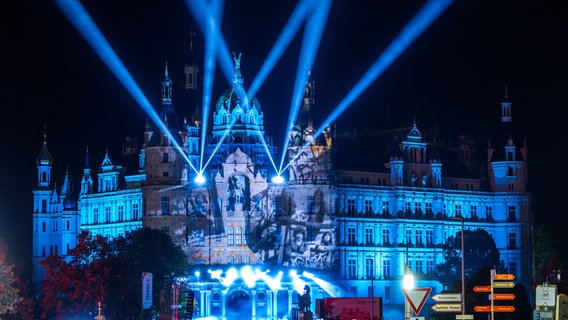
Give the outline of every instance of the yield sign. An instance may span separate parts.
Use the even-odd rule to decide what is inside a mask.
[[[422,288],[404,289],[403,287],[402,291],[413,310],[416,315],[419,314],[432,289],[433,288]]]

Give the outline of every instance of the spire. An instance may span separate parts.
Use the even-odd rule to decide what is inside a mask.
[[[185,86],[184,86],[186,90],[198,90],[198,82],[197,77],[199,70],[194,57],[195,56],[194,51],[194,38],[197,33],[195,32],[190,32],[189,51],[189,62],[185,64],[184,70],[185,78]]]
[[[70,180],[71,180],[69,172],[69,165],[67,165],[66,168],[64,181],[62,186],[61,193],[63,195],[68,195],[69,190],[71,182]]]
[[[44,124],[44,128],[43,143],[42,148],[36,159],[37,168],[38,172],[38,187],[44,189],[49,188],[51,181],[51,167],[53,163],[53,160],[49,152],[47,146],[46,131],[46,127]]]
[[[509,100],[508,87],[506,84],[505,89],[505,95],[504,100],[501,104],[501,120],[503,123],[507,123],[512,122],[512,112],[511,107],[512,103]]]
[[[105,153],[105,156],[102,162],[101,167],[102,171],[107,171],[111,170],[114,166],[109,157],[108,150],[108,148]]]
[[[48,166],[52,165],[53,161],[53,160],[48,150],[47,146],[46,131],[47,127],[48,126],[44,125],[43,144],[42,148],[36,160],[36,164],[39,165],[48,165]]]
[[[85,167],[83,171],[83,177],[81,183],[81,187],[80,194],[84,194],[91,193],[92,191],[92,186],[93,182],[91,176],[90,162],[89,158],[88,149],[88,145],[86,148],[86,156]]]
[[[166,60],[164,72],[164,77],[161,83],[161,96],[162,104],[163,106],[170,105],[172,101],[172,81],[169,77],[168,72],[168,65]]]
[[[85,168],[87,169],[90,168],[89,152],[88,147],[87,145],[86,150],[85,164]]]

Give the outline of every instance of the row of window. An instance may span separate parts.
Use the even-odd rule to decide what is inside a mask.
[[[434,239],[434,234],[433,230],[414,229],[405,229],[404,244],[420,246],[431,246],[435,244]],[[385,228],[381,230],[381,242],[376,241],[375,236],[375,231],[374,227],[370,226],[364,228],[364,244],[368,245],[373,244],[388,245],[392,244],[391,239],[391,234],[390,229]],[[357,227],[353,226],[347,227],[346,239],[346,244],[352,245],[359,244],[360,241],[357,234]],[[508,237],[508,249],[516,249],[518,246],[517,233],[513,232],[509,232]]]
[[[130,217],[127,216],[124,205],[118,205],[115,219],[112,219],[112,207],[108,206],[104,208],[104,216],[101,216],[99,212],[99,208],[93,208],[92,215],[91,214],[86,224],[94,224],[115,222],[132,221],[140,220],[140,209],[138,203],[131,204]]]
[[[423,230],[419,229],[415,230],[414,237],[413,236],[413,230],[407,229],[405,232],[405,237],[406,243],[409,243],[430,245],[434,244],[434,239],[433,230]],[[375,235],[375,231],[373,227],[366,227],[364,232],[365,232],[364,242],[370,244],[376,243]],[[347,238],[346,236],[347,243],[354,244],[352,243],[357,243],[357,229],[354,225],[347,228]],[[381,229],[382,240],[381,241],[382,244],[391,244],[391,234],[390,229]]]
[[[63,227],[62,231],[70,231],[71,229],[71,221],[67,219],[63,221]],[[53,222],[52,220],[51,231],[55,232],[59,231],[59,222],[58,220],[54,220]],[[41,232],[47,232],[47,223],[48,222],[45,221],[41,222]],[[34,232],[38,232],[38,224],[36,221],[34,224]]]
[[[388,258],[381,261],[381,265],[379,269],[375,269],[375,260],[371,258],[365,258],[364,265],[363,274],[359,275],[357,271],[357,258],[353,257],[354,258],[348,258],[347,262],[346,277],[349,279],[357,279],[361,278],[370,279],[388,279],[392,277],[391,262]],[[416,273],[421,273],[428,274],[434,271],[435,265],[433,259],[424,260],[416,259],[415,260],[409,259],[408,262],[408,266]]]
[[[453,207],[453,211],[454,215],[466,218],[478,218],[493,217],[493,207],[489,206],[484,206],[485,211],[479,211],[477,205],[470,205],[467,210],[460,204],[455,204]],[[406,201],[404,211],[414,213],[418,212],[431,213],[433,212],[432,202],[416,202]],[[377,213],[374,207],[374,200],[370,199],[364,199],[363,203],[362,212],[367,213]],[[356,199],[350,197],[346,202],[346,208],[348,213],[353,213],[357,212]],[[517,210],[515,206],[508,206],[507,211],[507,218],[509,222],[516,222]],[[380,214],[387,214],[389,211],[389,201],[385,200],[381,201]],[[447,204],[443,204],[443,208],[444,212],[448,212]]]
[[[50,245],[49,248],[49,255],[58,255],[59,253],[59,246],[57,245]],[[41,248],[41,255],[42,257],[46,257],[47,255],[47,248],[44,244]],[[65,255],[68,254],[71,249],[70,246],[70,244],[66,244],[66,252],[62,253]]]

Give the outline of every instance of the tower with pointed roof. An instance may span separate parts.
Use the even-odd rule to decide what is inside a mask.
[[[527,150],[526,141],[520,134],[520,129],[514,124],[513,117],[512,102],[509,97],[508,90],[506,86],[504,99],[501,103],[501,116],[499,125],[489,140],[488,145],[487,152],[489,172],[489,182],[491,190],[501,192],[527,192]]]
[[[168,67],[166,62],[163,80],[161,82],[161,108],[159,112],[160,118],[167,131],[162,130],[157,124],[147,125],[144,153],[144,164],[145,182],[141,185],[144,202],[143,213],[143,225],[154,229],[163,230],[170,234],[175,243],[183,243],[185,239],[187,220],[185,205],[184,185],[186,185],[188,180],[189,165],[185,161],[186,154],[182,154],[175,146],[176,143],[184,148],[183,152],[187,153],[190,146],[194,156],[196,151],[195,139],[191,139],[192,144],[188,145],[188,136],[187,123],[185,129],[180,123],[173,105],[172,94],[172,81],[168,73]]]
[[[51,172],[53,164],[53,159],[47,147],[47,138],[44,132],[42,148],[36,159],[36,165],[38,173],[37,179],[38,183],[33,192],[34,203],[33,208],[33,233],[32,251],[33,269],[32,284],[37,293],[44,275],[43,268],[38,264],[50,254],[66,255],[69,249],[76,245],[79,227],[78,223],[79,217],[77,200],[74,194],[71,177],[67,169],[64,181],[60,194],[51,176]]]

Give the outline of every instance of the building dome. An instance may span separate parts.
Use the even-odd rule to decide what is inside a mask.
[[[69,195],[65,197],[62,204],[63,205],[63,209],[67,211],[72,210],[77,210],[78,207],[77,202],[77,201],[70,196]]]
[[[231,113],[236,109],[241,108],[245,114],[252,112],[257,114],[261,114],[261,106],[257,98],[255,97],[250,98],[245,95],[244,90],[240,92],[236,92],[237,89],[233,87],[226,90],[219,98],[216,104],[216,112],[220,112]]]
[[[244,80],[241,73],[240,64],[240,54],[234,58],[235,64],[235,73],[232,82],[232,86],[226,90],[218,99],[215,107],[215,111],[213,115],[213,134],[224,135],[226,129],[231,128],[233,133],[245,130],[262,131],[263,123],[263,117],[260,103],[256,97],[248,97],[243,86]]]

